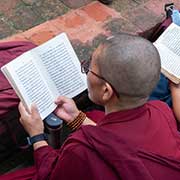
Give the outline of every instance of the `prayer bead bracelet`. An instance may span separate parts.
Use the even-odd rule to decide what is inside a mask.
[[[68,127],[72,130],[74,131],[74,130],[78,129],[86,118],[86,114],[81,111],[80,111],[77,117],[71,122],[67,123]]]

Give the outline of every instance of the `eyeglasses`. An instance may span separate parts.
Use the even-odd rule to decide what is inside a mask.
[[[97,77],[107,82],[105,79],[106,78],[104,78],[93,71],[89,68],[90,62],[88,61],[82,61],[81,66],[81,72],[87,74],[89,73],[87,72],[90,72]]]
[[[110,85],[112,88],[117,97],[119,97],[119,95],[115,89],[110,82],[109,82],[103,77],[99,75],[93,71],[89,68],[90,64],[90,61],[82,61],[81,64],[81,72],[87,74],[89,73],[87,72],[90,72],[97,77],[103,80],[109,84],[110,84]]]

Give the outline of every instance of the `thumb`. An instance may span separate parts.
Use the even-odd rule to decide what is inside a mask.
[[[40,118],[40,115],[36,104],[34,102],[31,106],[31,113],[34,118]]]
[[[59,105],[60,105],[68,101],[68,98],[64,96],[59,96],[55,101],[56,104]]]
[[[24,106],[22,102],[20,102],[18,108],[20,113],[22,117],[28,116],[29,114]]]

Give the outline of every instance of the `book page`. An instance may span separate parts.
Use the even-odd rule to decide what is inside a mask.
[[[169,72],[171,74],[177,77],[178,78],[180,78],[180,27],[172,23],[158,39],[154,44],[158,50],[160,55],[161,60],[161,64],[162,68]]]
[[[160,55],[161,63],[161,67],[167,71],[171,74],[177,77],[178,78],[180,78],[180,57],[179,57],[176,55],[166,47],[160,44],[158,44],[157,46],[156,44],[156,48],[158,49]]]
[[[54,90],[54,86],[52,85],[51,84],[52,90],[55,94],[56,97],[60,95],[63,95],[69,97],[73,97],[79,94],[86,89],[87,89],[86,79],[86,75],[82,74],[81,71],[80,63],[67,37],[65,33],[62,33],[51,40],[35,49],[41,60],[42,61],[38,63],[42,63],[43,65],[41,70],[44,72],[44,75],[48,74],[47,79],[48,75],[54,83],[56,88],[57,88],[58,93],[57,94]]]
[[[6,65],[6,68],[9,73],[10,71],[11,77],[12,77],[15,84],[16,84],[16,89],[18,86],[17,92],[18,90],[17,94],[21,93],[20,97],[21,99],[30,110],[30,105],[34,102],[37,106],[42,119],[43,119],[49,114],[56,108],[56,105],[53,103],[54,101],[53,95],[51,93],[47,85],[47,84],[42,77],[41,73],[39,72],[39,68],[33,63],[33,59],[35,59],[31,56],[31,52],[30,51],[26,53],[25,53]],[[13,86],[13,82],[10,82],[12,85]]]

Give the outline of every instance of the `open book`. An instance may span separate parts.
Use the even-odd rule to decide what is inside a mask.
[[[81,71],[80,63],[65,33],[62,33],[54,38],[39,46],[31,50],[26,52],[1,68],[2,71],[25,106],[29,110],[32,103],[36,103],[37,106],[42,119],[43,119],[53,111],[55,110],[56,106],[54,101],[59,95],[63,95],[69,97],[74,97],[82,92],[87,88],[86,79],[86,75],[82,74]]]
[[[177,24],[172,23],[163,33],[154,43],[155,46],[158,50],[160,55],[161,61],[161,70],[163,74],[173,82],[177,84],[179,84],[180,82],[180,26],[175,25]]]

